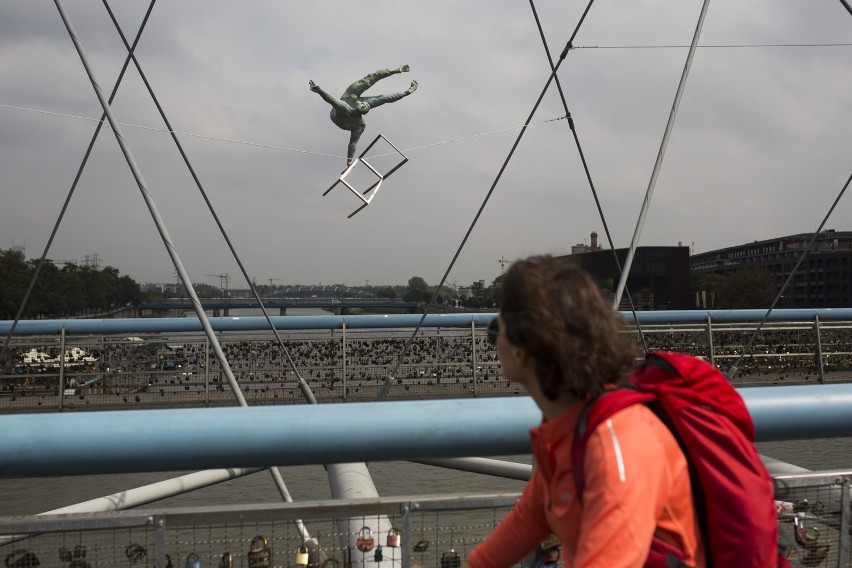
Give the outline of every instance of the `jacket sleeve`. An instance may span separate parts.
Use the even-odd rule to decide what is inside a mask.
[[[468,562],[471,568],[500,568],[512,566],[518,562],[551,533],[545,517],[546,494],[544,481],[536,469],[517,503],[503,520],[495,529],[468,557]]]

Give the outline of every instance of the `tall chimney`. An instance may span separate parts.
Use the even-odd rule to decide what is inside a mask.
[[[598,249],[598,244],[597,239],[598,235],[594,230],[591,234],[591,242],[590,251],[597,251]]]

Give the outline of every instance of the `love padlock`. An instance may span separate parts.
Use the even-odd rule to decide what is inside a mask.
[[[194,551],[187,556],[185,563],[185,568],[201,568],[200,558]]]
[[[362,552],[369,552],[374,548],[375,542],[370,527],[364,526],[359,532],[356,542],[356,548]]]
[[[460,554],[453,549],[450,550],[442,554],[440,563],[442,568],[461,568],[461,559]]]
[[[61,562],[69,562],[73,560],[72,552],[67,549],[67,548],[63,546],[59,550],[59,557]]]
[[[269,546],[268,540],[265,536],[258,534],[250,541],[250,549],[248,553],[248,564],[249,568],[271,568],[272,564],[272,552]]]
[[[91,568],[91,565],[84,559],[87,553],[87,549],[85,545],[76,545],[71,554],[72,559],[67,568]]]
[[[309,549],[303,545],[298,548],[296,555],[295,564],[299,566],[307,566],[309,562]]]
[[[378,545],[375,552],[374,557],[374,562],[379,563],[383,561],[383,555],[382,546]]]
[[[218,564],[218,568],[233,568],[233,555],[227,550],[221,557]]]
[[[386,542],[386,546],[389,547],[397,548],[401,546],[401,536],[400,531],[396,528],[392,528],[388,530]]]
[[[126,547],[125,551],[126,557],[130,560],[131,564],[135,564],[146,557],[147,553],[146,549],[140,545],[135,543],[132,543]]]
[[[40,562],[35,554],[25,549],[15,549],[5,557],[5,566],[9,568],[35,568],[40,566]]]

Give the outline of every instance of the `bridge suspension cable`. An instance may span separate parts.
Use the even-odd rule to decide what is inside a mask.
[[[123,122],[116,122],[119,126],[169,134],[176,136],[182,136],[272,150],[299,153],[316,156],[338,159],[345,159],[346,156],[318,152],[276,145],[236,139],[219,137],[190,132]],[[531,126],[538,126],[567,118],[563,116],[539,121],[525,125],[515,125],[498,129],[425,144],[420,146],[402,149],[406,152],[415,151],[446,144],[471,140],[477,138],[497,134]],[[0,104],[0,108],[29,112],[64,118],[94,122],[104,123],[106,119],[101,119],[73,114],[8,104]]]

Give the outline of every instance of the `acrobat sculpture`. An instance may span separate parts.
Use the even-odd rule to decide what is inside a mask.
[[[410,68],[407,64],[397,69],[383,69],[370,74],[350,85],[339,99],[331,95],[313,82],[309,81],[310,90],[317,93],[332,106],[330,116],[333,123],[343,129],[351,132],[347,155],[347,166],[352,163],[355,155],[357,144],[366,126],[363,116],[371,109],[387,103],[395,102],[413,93],[418,87],[417,81],[412,81],[409,88],[405,91],[388,95],[362,96],[363,92],[382,79],[398,73],[408,72]]]

